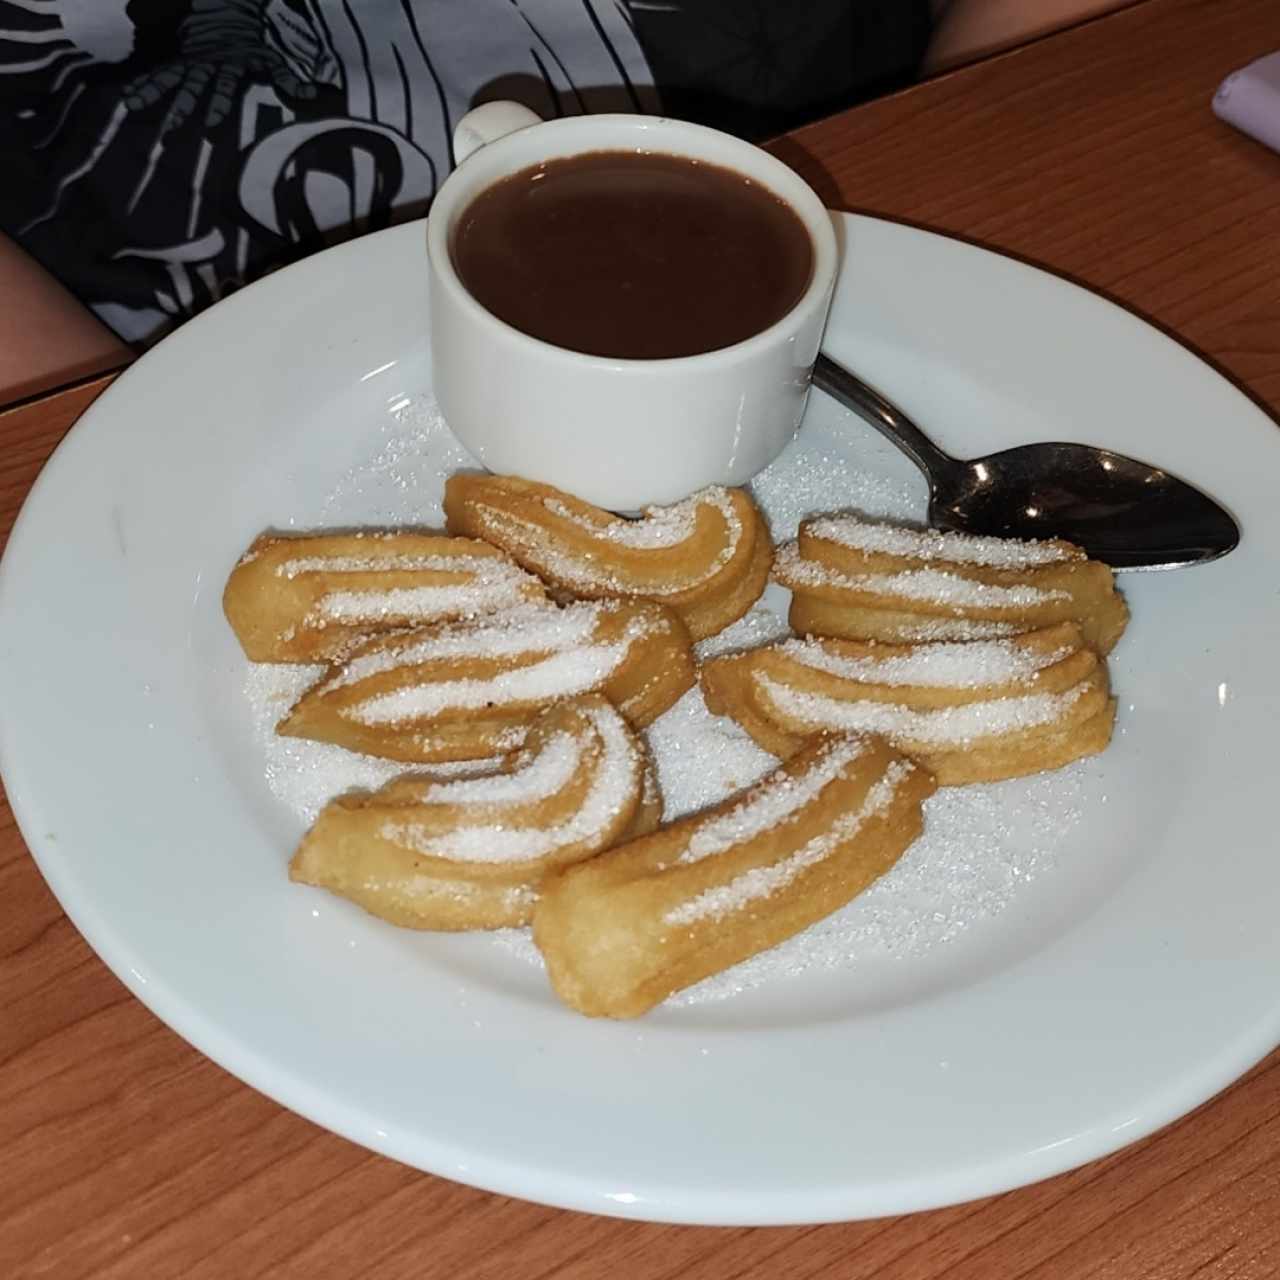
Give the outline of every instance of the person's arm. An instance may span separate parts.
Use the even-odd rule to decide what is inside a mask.
[[[1131,4],[1135,0],[950,0],[943,7],[920,74],[932,74],[1004,49],[1059,28]]]
[[[0,405],[124,363],[132,356],[129,347],[14,242],[0,232]]]

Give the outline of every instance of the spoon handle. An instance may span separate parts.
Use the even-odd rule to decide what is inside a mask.
[[[956,465],[955,460],[937,446],[898,408],[868,385],[821,352],[815,361],[812,380],[814,386],[857,414],[900,449],[922,470],[932,483],[937,484]]]

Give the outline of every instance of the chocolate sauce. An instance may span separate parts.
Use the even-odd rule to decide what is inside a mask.
[[[692,355],[729,346],[770,327],[795,305],[810,282],[813,264],[812,241],[796,212],[768,189],[730,169],[669,155],[603,150],[537,165],[500,181],[478,195],[458,219],[452,245],[453,264],[467,290],[490,312],[519,330],[557,346],[594,355],[628,358],[660,358]]]

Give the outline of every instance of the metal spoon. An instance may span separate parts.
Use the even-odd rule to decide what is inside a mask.
[[[911,458],[926,476],[930,487],[928,522],[935,527],[966,533],[1029,538],[1062,537],[1084,548],[1091,556],[1119,569],[1169,569],[1207,562],[1226,554],[1239,544],[1240,530],[1230,515],[1202,492],[1160,469],[1102,448],[1070,443],[1032,443],[967,461],[953,458],[938,447],[896,406],[827,356],[820,354],[814,367],[813,384],[864,419]]]

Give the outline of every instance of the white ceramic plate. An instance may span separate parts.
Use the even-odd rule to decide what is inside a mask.
[[[1082,806],[1052,868],[949,943],[849,972],[800,974],[716,1003],[666,1007],[631,1025],[586,1021],[558,1007],[540,975],[486,938],[425,937],[395,930],[283,877],[299,822],[267,788],[241,693],[244,667],[218,605],[233,560],[262,527],[344,513],[323,504],[394,435],[395,414],[429,387],[419,225],[395,229],[318,256],[238,294],[182,329],[123,376],[87,413],[45,469],[18,522],[0,575],[0,762],[22,832],[75,925],[136,995],[205,1054],[280,1102],[361,1144],[453,1179],[553,1204],[642,1218],[713,1223],[786,1223],[873,1216],[936,1206],[1024,1184],[1111,1151],[1180,1115],[1232,1080],[1280,1040],[1280,879],[1274,804],[1280,604],[1274,565],[1280,538],[1280,436],[1257,408],[1183,348],[1096,297],[1008,259],[903,227],[854,217],[828,344],[961,453],[979,454],[1029,439],[1083,438],[1152,460],[1198,482],[1239,516],[1245,541],[1226,561],[1184,573],[1125,577],[1135,620],[1112,664],[1123,710],[1119,738],[1084,778]],[[899,483],[907,472],[863,429],[816,399],[799,442]],[[413,509],[414,492],[391,451],[377,473]]]

